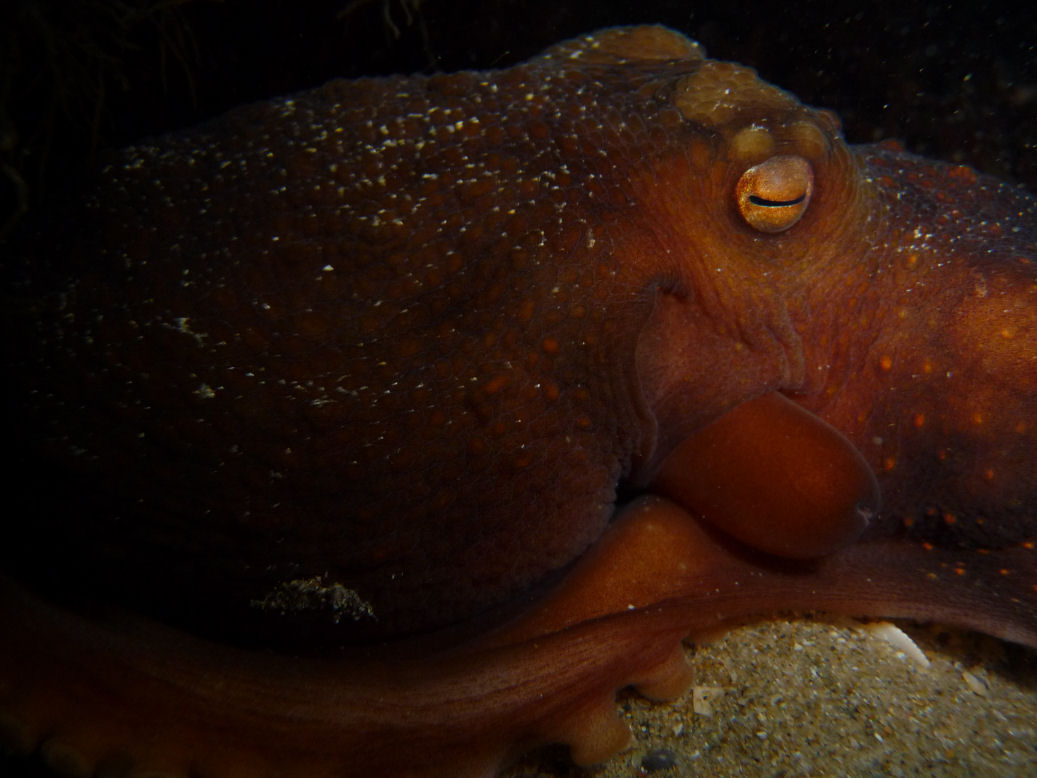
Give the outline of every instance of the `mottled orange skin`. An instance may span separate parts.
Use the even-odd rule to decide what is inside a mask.
[[[578,762],[602,758],[621,744],[607,713],[613,691],[630,682],[662,697],[680,690],[679,639],[781,609],[817,608],[856,615],[930,617],[1037,646],[1037,423],[1037,279],[1034,199],[964,168],[926,162],[886,147],[847,148],[832,115],[807,108],[740,67],[708,61],[687,39],[660,28],[631,28],[577,40],[508,71],[333,83],[291,98],[239,108],[203,128],[122,151],[59,235],[38,239],[17,281],[15,434],[32,443],[24,480],[61,486],[23,501],[30,520],[6,523],[4,613],[26,626],[0,653],[0,703],[18,748],[79,755],[88,766],[116,751],[142,766],[256,774],[484,774],[521,749],[552,740],[569,743]],[[718,441],[733,480],[795,480],[796,464],[818,460],[813,433],[755,450],[746,408],[777,391],[807,410],[790,422],[808,433],[831,427],[852,476],[833,502],[867,501],[873,470],[884,502],[865,528],[820,516],[796,523],[796,499],[820,496],[812,481],[777,485],[770,523],[726,537],[722,517],[700,528],[693,503],[657,498],[656,475],[694,471],[703,454],[679,447],[713,422],[729,418],[749,446]],[[813,194],[792,226],[762,233],[743,218],[735,191],[744,171],[778,154],[808,160]],[[778,557],[761,551],[760,535],[779,534]],[[147,623],[108,615],[140,611]]]

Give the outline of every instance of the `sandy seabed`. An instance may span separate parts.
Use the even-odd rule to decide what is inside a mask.
[[[684,698],[669,705],[652,703],[626,691],[619,695],[618,708],[633,730],[637,743],[605,764],[584,769],[568,766],[563,749],[549,749],[528,758],[505,774],[509,778],[629,778],[633,776],[898,776],[1037,776],[1037,653],[980,635],[924,626],[800,620],[767,622],[737,629],[712,644],[687,648],[696,684]],[[644,765],[672,761],[672,766],[647,770]]]

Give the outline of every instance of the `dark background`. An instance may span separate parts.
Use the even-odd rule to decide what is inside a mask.
[[[647,22],[664,23],[701,41],[711,57],[740,61],[809,104],[832,108],[840,115],[852,143],[895,137],[917,153],[965,163],[1037,190],[1037,13],[1023,3],[795,2],[637,0],[633,2],[563,2],[559,0],[291,0],[0,0],[0,240],[47,216],[55,196],[72,188],[102,149],[193,124],[240,103],[308,88],[335,77],[507,67],[558,41],[605,26]],[[38,766],[0,758],[0,776],[36,774]]]

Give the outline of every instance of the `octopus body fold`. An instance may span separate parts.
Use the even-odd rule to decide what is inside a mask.
[[[8,271],[12,429],[25,458],[15,476],[16,512],[4,521],[0,613],[12,629],[0,644],[0,739],[17,752],[39,752],[58,774],[151,770],[201,776],[492,775],[518,753],[550,742],[566,743],[579,764],[607,758],[630,737],[615,715],[614,692],[629,684],[656,699],[679,695],[690,683],[680,641],[783,610],[938,620],[1037,647],[1037,204],[1030,195],[961,167],[919,159],[891,145],[848,147],[833,114],[809,108],[741,66],[707,59],[698,44],[664,27],[613,28],[558,45],[511,70],[332,82],[315,90],[234,110],[199,128],[145,142],[115,154],[88,195],[52,228],[17,247]]]

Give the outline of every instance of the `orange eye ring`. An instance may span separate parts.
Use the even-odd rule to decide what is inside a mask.
[[[739,210],[746,223],[756,230],[767,233],[779,233],[791,228],[803,216],[811,200],[813,189],[813,172],[810,163],[803,157],[791,155],[779,155],[768,159],[746,170],[739,179],[736,188],[736,196]]]

